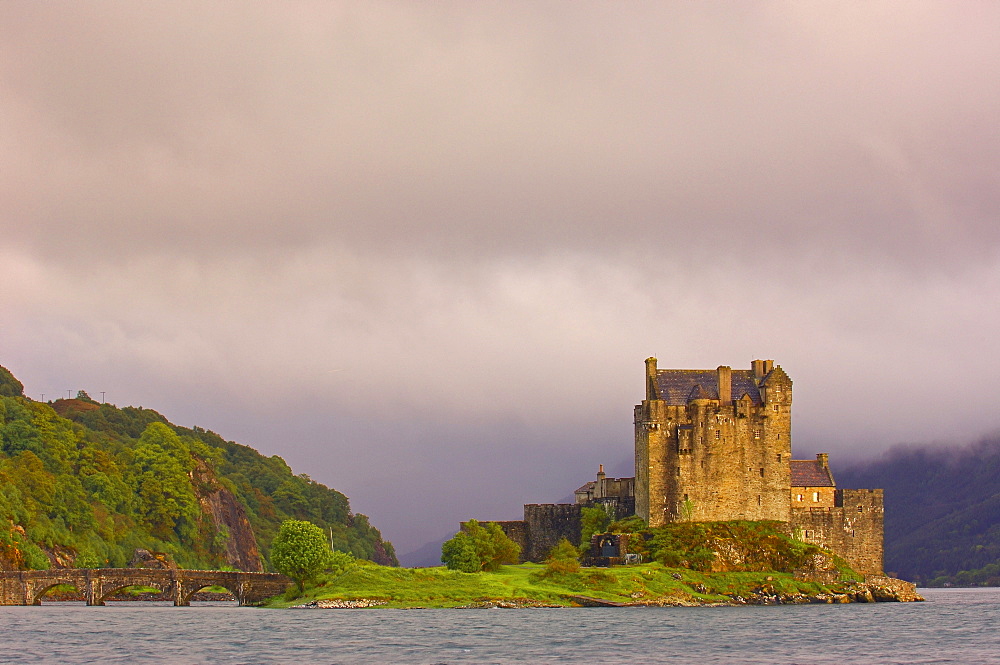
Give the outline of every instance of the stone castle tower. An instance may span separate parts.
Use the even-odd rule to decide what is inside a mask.
[[[791,516],[790,486],[792,380],[770,360],[753,360],[751,370],[735,370],[723,365],[714,370],[658,370],[656,358],[646,359],[646,398],[635,409],[635,512],[653,527],[674,521],[776,520],[789,523]]]

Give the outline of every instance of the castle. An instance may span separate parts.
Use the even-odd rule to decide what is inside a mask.
[[[506,533],[522,546],[522,559],[540,562],[561,537],[579,541],[581,508],[600,504],[618,518],[636,514],[653,527],[676,521],[774,520],[788,524],[789,532],[841,555],[859,574],[883,574],[883,490],[837,489],[826,454],[818,454],[815,460],[792,460],[791,455],[792,380],[770,360],[753,360],[750,370],[736,370],[724,365],[712,370],[659,370],[655,358],[646,359],[645,399],[634,408],[635,442],[635,478],[607,478],[601,466],[596,479],[575,490],[575,504],[526,504],[522,521],[500,522]]]

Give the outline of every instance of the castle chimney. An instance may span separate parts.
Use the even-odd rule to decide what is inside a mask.
[[[717,369],[717,380],[720,405],[727,406],[732,404],[732,379],[731,375],[732,369],[728,366],[719,366]]]
[[[817,460],[824,469],[829,469],[828,459],[829,455],[826,453],[818,453],[816,456]]]
[[[646,368],[646,400],[653,400],[658,399],[658,392],[656,383],[657,365],[657,359],[654,357],[650,357],[645,360]]]
[[[767,372],[765,368],[767,361],[763,360],[756,359],[752,361],[752,368],[755,378],[758,383],[766,376]]]

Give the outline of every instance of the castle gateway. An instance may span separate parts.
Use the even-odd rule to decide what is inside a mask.
[[[791,460],[792,380],[772,360],[754,360],[749,370],[734,370],[725,365],[712,370],[658,370],[656,358],[646,359],[645,399],[634,408],[635,442],[635,478],[607,478],[602,467],[596,479],[575,490],[575,504],[525,504],[523,521],[499,523],[522,547],[523,559],[538,561],[564,536],[575,542],[580,535],[580,508],[600,504],[620,518],[635,513],[653,527],[677,521],[773,520],[789,524],[789,533],[838,553],[860,574],[882,574],[883,562],[883,490],[837,489],[825,453],[812,460]]]

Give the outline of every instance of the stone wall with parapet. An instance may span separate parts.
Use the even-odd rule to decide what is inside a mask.
[[[808,508],[793,508],[791,525],[805,541],[830,549],[839,555],[856,571],[865,575],[883,575],[883,526],[884,518],[883,491],[879,489],[837,489],[834,507]]]
[[[602,506],[608,514],[611,519],[615,521],[624,519],[635,514],[635,500],[634,496],[626,496],[624,497],[611,497],[595,499],[588,503],[580,504],[581,507],[596,506]]]
[[[543,561],[551,549],[564,537],[575,545],[579,544],[581,529],[581,504],[524,504],[524,521],[527,525],[529,537],[529,548],[521,554],[526,561]]]
[[[550,550],[564,537],[577,546],[580,536],[580,519],[582,506],[577,504],[524,504],[524,520],[514,521],[500,521],[496,522],[508,537],[521,547],[520,561],[541,562],[546,558]]]
[[[525,553],[530,547],[530,539],[527,522],[521,520],[516,521],[500,521],[496,522],[510,539],[519,545],[521,549],[520,560],[521,562],[525,561]]]

